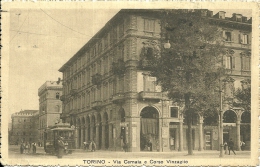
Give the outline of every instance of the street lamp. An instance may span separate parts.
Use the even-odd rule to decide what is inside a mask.
[[[164,48],[167,49],[168,49],[172,46],[171,45],[170,43],[168,39],[167,43],[164,44]]]
[[[223,93],[222,90],[221,81],[219,78],[219,82],[220,86],[218,91],[220,94],[220,100],[219,115],[219,146],[220,154],[219,156],[220,158],[223,157],[223,146],[224,148],[223,141],[223,113],[222,98],[223,95],[221,94]]]
[[[224,148],[223,141],[223,118],[222,103],[222,94],[221,81],[220,83],[220,91],[219,89],[220,95],[220,106],[219,117],[220,121],[219,122],[220,132],[219,136],[220,138],[219,142],[220,146],[220,157],[223,157],[223,146]]]

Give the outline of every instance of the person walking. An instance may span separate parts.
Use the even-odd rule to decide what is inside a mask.
[[[24,152],[24,142],[22,142],[20,146],[20,154],[23,154]]]
[[[62,158],[64,151],[65,145],[63,141],[63,138],[60,136],[57,141],[57,149],[56,147],[57,151],[57,156],[58,158]]]
[[[96,145],[93,139],[91,143],[90,142],[91,151],[94,152],[95,152],[96,148]]]
[[[225,154],[229,153],[228,152],[228,144],[225,140],[224,145],[224,146]]]
[[[36,154],[36,143],[33,143],[32,146],[33,150],[33,154]]]
[[[244,149],[245,143],[241,140],[240,143],[240,147],[242,152]]]
[[[233,151],[233,152],[236,156],[236,154],[234,150],[234,142],[232,140],[232,138],[231,138],[228,143],[229,154],[230,156],[230,150]]]

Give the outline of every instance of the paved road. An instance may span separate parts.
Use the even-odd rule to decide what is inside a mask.
[[[219,152],[214,150],[196,151],[194,151],[194,155],[190,156],[187,155],[187,151],[179,152],[126,152],[102,151],[97,150],[96,152],[88,152],[81,149],[76,149],[72,154],[64,155],[63,159],[64,158],[75,159],[93,159],[100,158],[98,159],[107,158],[130,158],[137,159],[144,158],[148,159],[151,158],[155,159],[158,158],[162,159],[177,158],[183,158],[187,159],[192,158],[219,158]],[[34,158],[53,159],[57,159],[57,157],[53,155],[47,154],[44,152],[43,147],[37,147],[37,153],[35,154],[30,153],[28,154],[20,154],[19,150],[19,146],[16,146],[13,145],[9,146],[9,158]],[[236,151],[237,156],[232,153],[231,155],[224,155],[224,157],[222,158],[228,159],[230,158],[234,159],[246,158],[250,158],[250,152],[248,151]]]

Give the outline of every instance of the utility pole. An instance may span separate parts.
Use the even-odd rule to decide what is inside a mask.
[[[222,91],[221,80],[219,81],[220,83],[220,88],[219,93],[220,91],[220,106],[219,117],[220,121],[219,122],[220,126],[219,124],[220,130],[219,134],[220,142],[219,140],[220,152],[220,157],[223,157],[223,146],[224,148],[223,141],[223,113],[222,109],[223,111],[222,102]]]

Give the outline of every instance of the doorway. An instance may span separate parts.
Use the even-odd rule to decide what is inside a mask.
[[[152,107],[148,106],[150,107],[146,107],[143,109],[142,110],[140,114],[141,118],[140,123],[141,121],[140,132],[140,150],[143,151],[152,151],[157,150],[157,147],[159,147],[159,114],[156,108]]]

